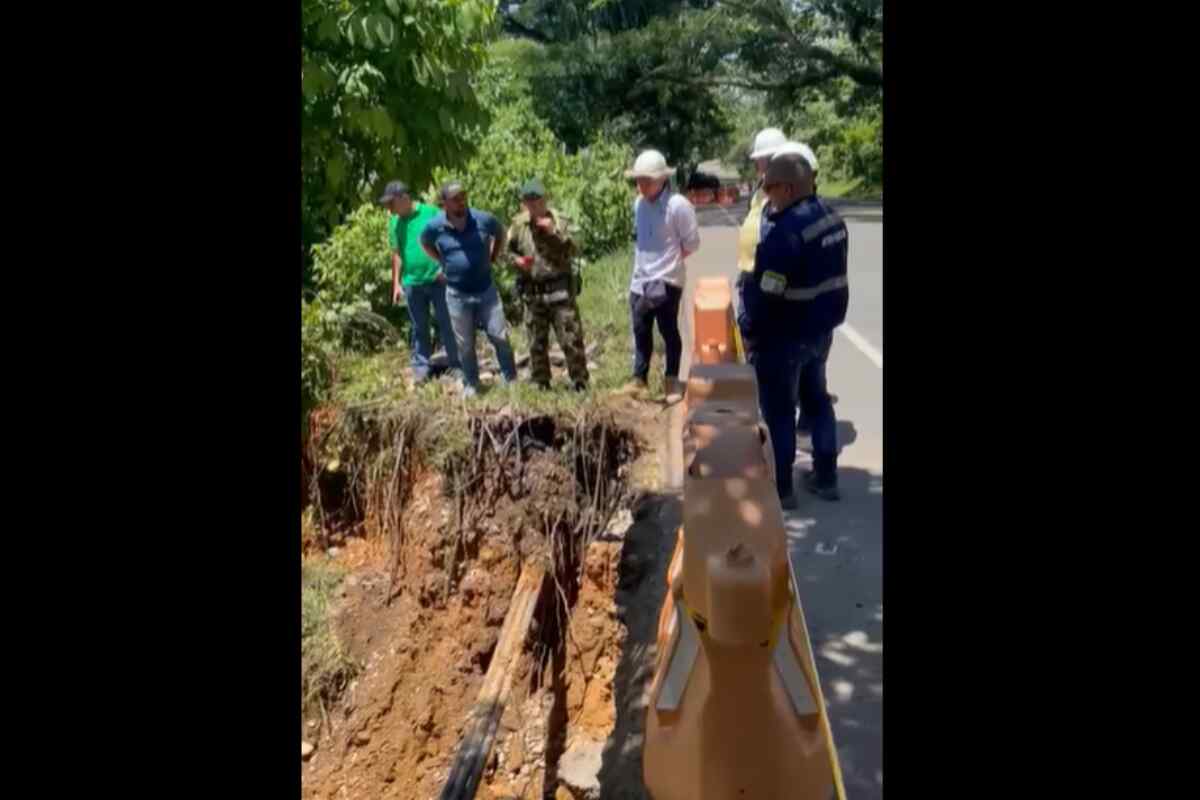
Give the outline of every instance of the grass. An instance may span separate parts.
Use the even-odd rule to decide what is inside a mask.
[[[332,566],[312,562],[302,565],[302,624],[301,639],[302,661],[302,708],[307,708],[316,703],[327,705],[337,696],[357,672],[357,666],[340,645],[331,623],[330,610],[333,593],[343,577],[341,572]]]
[[[823,196],[836,199],[855,200],[878,200],[880,196],[880,190],[864,187],[861,178],[854,178],[849,180],[823,179],[819,180],[819,193]]]

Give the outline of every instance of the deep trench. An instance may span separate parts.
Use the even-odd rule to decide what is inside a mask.
[[[547,416],[480,415],[471,419],[470,447],[448,463],[442,487],[451,504],[461,503],[457,516],[474,515],[467,521],[453,519],[442,540],[445,547],[432,555],[433,565],[447,568],[447,593],[454,590],[469,566],[478,556],[483,535],[472,529],[505,502],[524,509],[525,520],[537,520],[532,508],[541,513],[542,529],[534,522],[505,529],[514,558],[544,557],[551,565],[536,602],[534,621],[520,658],[532,660],[527,689],[531,698],[548,689],[552,702],[545,724],[542,797],[553,798],[558,784],[557,770],[568,736],[567,627],[579,598],[587,547],[606,526],[613,512],[630,504],[628,467],[637,456],[638,444],[633,432],[616,424],[612,417],[572,424]],[[308,485],[308,501],[318,509],[325,537],[353,535],[371,515],[379,490],[363,480],[365,460],[379,454],[391,437],[374,432],[359,419],[355,427],[366,436],[356,464],[352,455],[338,471],[321,470]],[[487,672],[495,652],[495,644],[473,656],[481,676]],[[558,475],[563,479],[557,487],[538,483],[538,479]],[[496,763],[495,751],[484,770],[484,782]],[[388,476],[390,480],[403,481],[409,477],[401,473]]]

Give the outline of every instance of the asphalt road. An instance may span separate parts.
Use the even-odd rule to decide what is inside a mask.
[[[882,752],[883,680],[882,529],[883,479],[882,396],[883,309],[882,298],[882,206],[866,204],[838,204],[849,229],[850,302],[847,323],[837,330],[827,369],[829,389],[838,399],[836,409],[840,445],[839,477],[843,498],[831,504],[800,491],[801,507],[785,514],[790,552],[830,714],[848,796],[852,800],[875,800],[883,795]],[[688,285],[680,315],[685,339],[682,377],[686,378],[691,348],[690,311],[693,286],[698,277],[735,276],[737,227],[746,212],[744,204],[727,209],[711,207],[698,210],[701,226],[701,249],[687,261]],[[801,438],[796,467],[799,473],[811,465],[807,439]],[[651,368],[662,369],[658,359]]]

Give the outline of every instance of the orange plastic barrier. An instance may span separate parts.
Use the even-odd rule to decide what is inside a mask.
[[[787,549],[783,517],[776,493],[769,439],[760,418],[754,370],[735,361],[729,282],[708,280],[698,284],[694,309],[697,356],[687,383],[684,431],[684,518],[668,570],[668,592],[659,618],[657,660],[649,695],[643,757],[645,786],[654,800],[694,800],[738,798],[787,798],[821,800],[844,796],[836,753]]]
[[[697,283],[694,294],[693,363],[706,364],[729,363],[737,361],[737,351],[733,331],[732,295],[729,283],[725,278],[700,278]]]

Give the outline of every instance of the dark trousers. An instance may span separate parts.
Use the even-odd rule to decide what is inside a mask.
[[[796,451],[796,420],[795,413],[798,397],[811,421],[814,468],[819,475],[832,475],[836,472],[837,450],[836,420],[831,400],[825,388],[825,365],[832,339],[832,331],[811,341],[792,343],[773,343],[770,347],[751,352],[749,358],[757,376],[761,411],[770,433],[775,459],[777,490],[781,499],[793,492],[793,467]]]
[[[823,346],[819,354],[819,358],[812,361],[806,368],[802,368],[799,378],[798,394],[799,410],[798,428],[805,430],[811,430],[810,417],[805,396],[828,396],[826,384],[826,366],[833,338],[832,334],[827,337],[822,337]],[[806,392],[805,385],[807,381],[810,385]]]
[[[641,295],[630,293],[630,302],[632,329],[635,348],[633,367],[633,377],[643,380],[647,380],[653,349],[653,326],[655,322],[664,341],[666,354],[665,378],[678,378],[682,348],[682,341],[678,324],[678,315],[683,292],[682,288],[666,284],[667,299],[655,309],[644,309]]]

